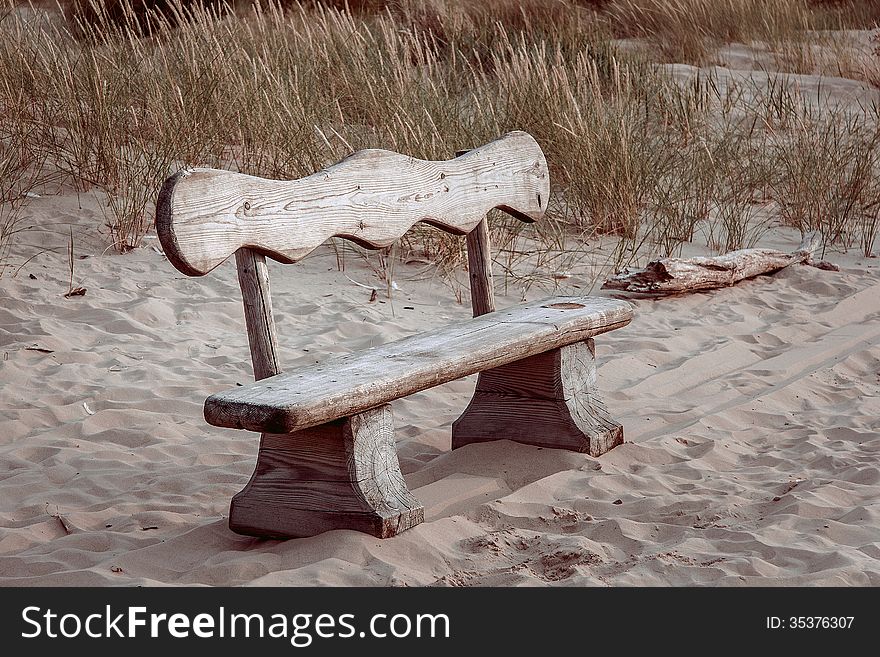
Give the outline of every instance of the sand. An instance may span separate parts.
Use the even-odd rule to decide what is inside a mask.
[[[106,250],[97,202],[67,193],[34,199],[27,212],[48,220],[24,236],[13,256],[51,248],[0,281],[0,581],[5,585],[285,585],[879,585],[880,570],[880,259],[829,252],[840,273],[799,266],[721,290],[663,299],[634,298],[634,322],[597,339],[600,384],[612,411],[625,427],[627,443],[598,458],[504,441],[450,451],[450,426],[470,398],[473,376],[393,403],[401,465],[411,490],[426,505],[426,523],[386,541],[352,531],[333,531],[312,538],[281,541],[238,536],[227,528],[228,499],[245,485],[253,467],[259,437],[251,433],[207,426],[201,415],[206,395],[251,380],[250,364],[233,262],[201,279],[186,278],[171,267],[150,237],[144,247],[122,256]],[[416,280],[420,265],[399,265],[394,299],[369,302],[370,291],[356,284],[381,285],[373,271],[351,253],[342,272],[327,248],[297,265],[270,267],[283,361],[288,370],[331,353],[349,352],[470,315],[440,280]],[[87,287],[86,295],[64,299],[68,284],[67,225],[75,226],[75,284]],[[767,244],[790,251],[800,241],[794,231],[773,231]],[[499,295],[498,306],[517,303],[520,295]],[[582,293],[575,276],[561,292]],[[547,291],[531,289],[526,298],[545,296]]]
[[[598,458],[504,441],[450,450],[451,422],[464,410],[475,384],[472,376],[393,403],[401,467],[411,490],[425,505],[425,523],[384,541],[353,531],[335,531],[305,539],[276,541],[234,535],[226,526],[230,498],[246,484],[255,463],[258,435],[207,426],[201,413],[207,395],[253,379],[234,263],[228,262],[204,278],[190,279],[172,269],[152,232],[141,248],[121,256],[108,248],[98,197],[49,189],[26,208],[34,229],[23,233],[8,261],[15,264],[34,258],[0,278],[0,585],[596,585],[880,585],[880,259],[830,251],[823,256],[841,266],[837,273],[799,265],[722,290],[659,299],[631,298],[636,316],[629,326],[596,338],[600,387],[613,414],[625,427],[626,443]],[[282,363],[288,370],[332,354],[354,351],[470,316],[469,303],[418,263],[396,266],[392,301],[368,262],[349,252],[340,272],[336,253],[327,247],[294,266],[270,265]],[[801,240],[795,231],[776,229],[758,245],[793,251]],[[499,308],[553,293],[534,286],[525,292],[497,290]],[[84,296],[64,297],[69,288],[68,230],[75,236],[74,285],[88,289]],[[593,282],[576,275],[562,282],[557,292],[583,294]],[[836,84],[858,102],[877,94],[840,81]],[[672,72],[687,80],[693,68],[679,66]],[[364,286],[381,288],[376,302]],[[814,87],[794,81],[807,94]]]

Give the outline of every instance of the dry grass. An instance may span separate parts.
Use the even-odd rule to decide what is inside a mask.
[[[47,174],[48,151],[45,144],[32,138],[32,125],[29,119],[30,101],[26,93],[4,81],[4,88],[0,94],[0,159],[0,278],[7,268],[7,257],[14,238],[29,226],[23,220],[21,212],[36,188],[43,182]]]
[[[778,68],[794,72],[812,72],[816,46],[836,50],[838,46],[833,31],[853,28],[872,29],[880,20],[880,5],[869,0],[615,0],[606,9],[616,31],[623,36],[644,37],[653,47],[653,54],[666,61],[699,64],[709,63],[719,46],[731,43],[760,44],[772,53]]]
[[[727,42],[776,41],[782,35],[789,35],[808,29],[810,13],[805,0],[617,0],[610,11],[615,24],[623,35],[646,37],[666,61],[697,63],[703,63],[713,48]]]
[[[861,117],[845,114],[838,117],[832,114],[813,120],[803,120],[793,127],[785,138],[774,145],[772,152],[781,167],[777,197],[783,221],[803,231],[820,230],[828,242],[850,248],[858,244],[866,255],[870,255],[876,234],[880,199],[880,132],[875,124],[866,124]]]
[[[768,225],[768,202],[776,217],[805,230],[818,227],[839,244],[872,248],[877,229],[876,178],[877,156],[876,116],[866,109],[860,119],[832,113],[821,120],[791,92],[780,87],[762,92],[720,90],[711,78],[680,85],[640,56],[618,50],[611,37],[614,30],[644,35],[671,58],[670,42],[697,62],[709,46],[729,39],[781,42],[809,26],[856,23],[872,19],[851,9],[811,9],[801,1],[616,0],[607,3],[497,0],[490,7],[478,1],[349,2],[351,12],[328,7],[329,3],[166,3],[107,12],[92,0],[91,6],[65,6],[65,13],[23,10],[10,1],[0,25],[0,101],[5,109],[0,120],[1,165],[16,175],[4,174],[4,216],[20,216],[14,202],[38,171],[105,197],[109,239],[122,251],[135,247],[152,224],[152,203],[161,180],[181,164],[222,167],[273,178],[301,177],[360,148],[382,147],[429,159],[446,159],[456,150],[484,143],[513,128],[532,132],[548,155],[555,192],[547,221],[534,229],[501,219],[493,231],[505,280],[524,287],[537,282],[553,286],[589,261],[617,268],[650,254],[676,252],[684,242],[701,239],[717,250],[752,244]],[[464,266],[460,242],[426,227],[407,236],[398,252],[401,258],[428,258],[451,279]],[[587,244],[606,233],[619,237],[614,254],[596,254]],[[2,243],[7,246],[17,224],[1,217]],[[826,158],[841,165],[828,172]]]

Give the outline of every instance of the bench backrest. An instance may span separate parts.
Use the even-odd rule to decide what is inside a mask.
[[[362,150],[308,177],[292,181],[276,181],[215,169],[184,169],[166,180],[158,196],[156,212],[156,230],[169,261],[180,271],[193,277],[206,274],[234,254],[236,258],[256,379],[280,373],[265,257],[289,264],[299,260],[333,236],[349,239],[369,249],[390,246],[417,222],[425,222],[454,234],[466,234],[474,315],[494,311],[489,246],[485,217],[489,209],[498,208],[524,221],[535,221],[545,214],[551,187],[546,160],[536,141],[525,132],[513,132],[449,161],[431,162],[379,149]]]

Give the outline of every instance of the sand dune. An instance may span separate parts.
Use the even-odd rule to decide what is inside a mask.
[[[598,458],[504,442],[450,450],[450,424],[468,403],[473,377],[414,395],[393,404],[401,465],[410,487],[426,506],[426,523],[384,542],[352,531],[336,531],[306,539],[276,541],[237,536],[226,526],[229,498],[245,484],[253,467],[259,437],[250,433],[209,427],[201,416],[205,396],[251,378],[239,292],[231,262],[200,280],[179,275],[152,244],[125,255],[105,254],[97,207],[65,195],[36,198],[28,210],[48,219],[43,228],[26,233],[19,252],[50,249],[0,281],[0,579],[3,585],[546,585],[879,585],[880,572],[880,261],[830,253],[840,273],[799,266],[723,290],[664,299],[633,299],[637,317],[628,327],[597,338],[600,383],[612,411],[625,425],[627,443]],[[369,291],[351,282],[377,283],[371,270],[351,256],[343,273],[329,249],[295,266],[272,265],[276,314],[286,368],[406,335],[469,314],[440,281],[414,281],[415,267],[400,266],[395,300],[369,303]],[[72,223],[76,233],[75,284],[87,287],[87,295],[68,299],[67,229]],[[791,250],[800,240],[791,232],[774,232],[770,245]],[[499,297],[499,306],[518,302],[516,297]]]

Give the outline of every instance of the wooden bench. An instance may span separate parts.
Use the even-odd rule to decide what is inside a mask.
[[[623,441],[622,427],[612,419],[598,395],[592,336],[629,324],[633,313],[627,302],[598,297],[558,297],[496,311],[492,284],[490,247],[485,216],[491,208],[499,208],[526,222],[543,216],[550,192],[546,160],[537,143],[526,133],[516,131],[446,162],[429,162],[382,150],[363,150],[320,172],[296,181],[273,181],[216,169],[183,170],[165,181],[157,202],[157,231],[168,258],[183,274],[205,275],[235,253],[256,382],[208,397],[204,416],[210,424],[262,433],[255,471],[249,483],[232,499],[229,523],[235,532],[268,537],[301,537],[341,528],[357,529],[381,537],[392,536],[423,521],[423,508],[407,488],[399,468],[389,401],[479,372],[475,395],[452,429],[452,447],[502,439],[599,455]],[[292,264],[334,235],[373,249],[391,245],[419,220],[466,237],[474,319],[281,374],[265,257]]]

